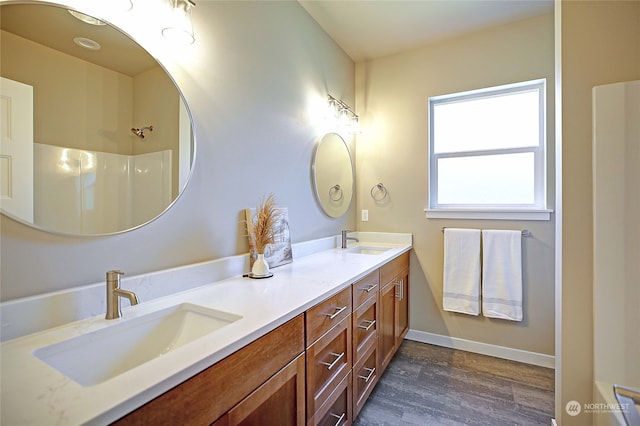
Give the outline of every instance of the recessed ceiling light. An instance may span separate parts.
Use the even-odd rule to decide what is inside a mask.
[[[68,10],[69,13],[77,19],[88,24],[99,26],[105,25],[105,22],[91,16],[78,12],[74,10]]]
[[[91,39],[83,37],[77,37],[73,39],[74,43],[84,48],[91,50],[99,50],[101,49],[101,45],[97,42]]]

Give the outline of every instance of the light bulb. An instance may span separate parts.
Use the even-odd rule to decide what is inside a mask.
[[[188,0],[169,0],[171,11],[168,24],[162,31],[163,36],[169,40],[181,44],[192,44],[195,40],[193,33],[193,28],[191,18],[191,9],[195,4]]]

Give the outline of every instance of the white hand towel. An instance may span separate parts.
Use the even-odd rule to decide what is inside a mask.
[[[480,314],[480,229],[462,229],[444,228],[444,255],[443,310],[476,315]]]
[[[482,243],[483,247],[482,298],[483,316],[517,321],[521,321],[523,317],[522,304],[522,275],[521,244],[522,236],[521,231],[501,230],[483,230]]]

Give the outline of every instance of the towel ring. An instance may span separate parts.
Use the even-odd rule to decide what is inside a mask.
[[[388,196],[388,192],[387,188],[382,184],[384,183],[378,183],[371,188],[370,194],[374,201],[379,202],[384,200]]]
[[[343,191],[340,185],[336,184],[329,189],[329,198],[334,202],[340,201],[343,197]]]

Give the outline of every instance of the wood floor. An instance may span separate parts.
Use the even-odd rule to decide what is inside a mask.
[[[477,354],[405,340],[369,398],[354,424],[358,426],[373,425],[435,425],[439,426],[470,425],[550,425],[554,412],[554,370]]]

